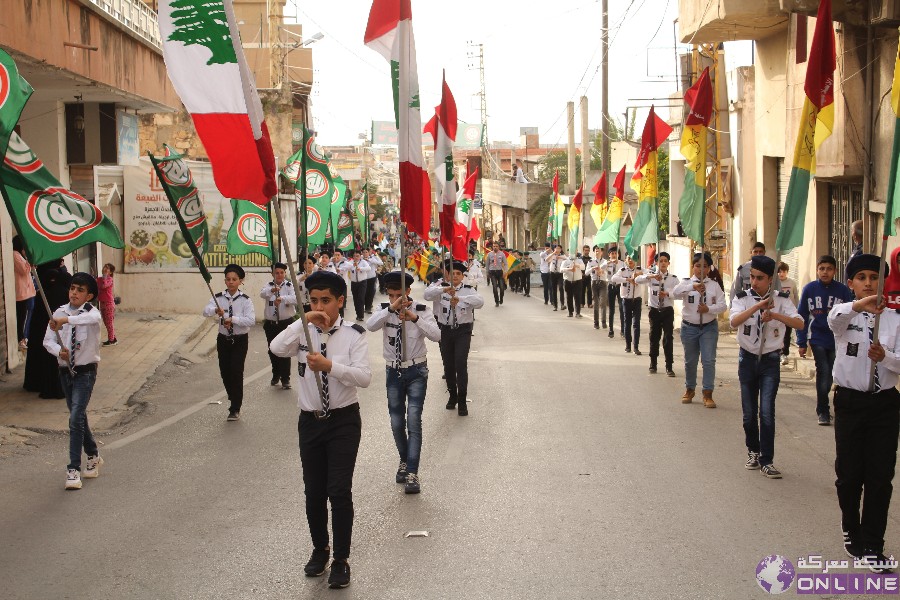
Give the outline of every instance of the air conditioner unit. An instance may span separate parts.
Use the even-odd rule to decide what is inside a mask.
[[[897,26],[900,22],[900,1],[896,0],[869,0],[869,20],[872,26]]]

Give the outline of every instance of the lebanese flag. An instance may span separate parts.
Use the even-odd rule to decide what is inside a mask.
[[[424,133],[430,133],[434,141],[434,172],[440,187],[439,205],[440,225],[440,244],[446,246],[451,246],[454,238],[456,218],[456,184],[454,180],[452,148],[456,136],[458,121],[456,103],[443,75],[441,103],[435,108],[435,114],[429,122],[424,126]]]
[[[451,248],[452,255],[456,260],[465,261],[468,257],[468,245],[470,240],[480,238],[481,233],[474,216],[474,199],[478,173],[478,167],[475,171],[468,175],[457,198],[457,215],[454,227],[454,236]]]
[[[160,0],[158,24],[163,42],[163,53],[168,75],[181,100],[192,117],[195,127],[210,160],[216,185],[222,196],[247,200],[263,206],[277,193],[274,156],[254,78],[244,56],[231,0],[204,0],[201,12],[181,6],[186,3],[179,0]]]
[[[431,221],[430,206],[431,191],[429,177],[425,171],[421,140],[422,128],[415,46],[411,20],[411,0],[373,0],[363,43],[389,61],[391,67],[396,125],[398,129],[398,145],[400,180],[400,220],[406,223],[408,229],[416,233],[423,239],[427,239]]]

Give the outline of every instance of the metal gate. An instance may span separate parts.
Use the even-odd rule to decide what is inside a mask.
[[[784,158],[778,158],[776,163],[777,175],[777,184],[778,206],[777,222],[780,230],[782,218],[786,202],[788,186],[789,186],[791,172],[790,168],[786,168]],[[789,252],[780,256],[780,260],[789,266],[789,277],[797,279],[799,268],[799,248],[795,248]]]
[[[839,280],[843,281],[843,272],[852,252],[851,224],[855,221],[863,219],[863,189],[861,184],[837,184],[833,183],[827,186],[830,200],[829,225],[830,250],[837,262],[837,271]]]

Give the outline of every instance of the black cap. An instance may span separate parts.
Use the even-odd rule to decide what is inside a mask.
[[[313,273],[306,278],[305,283],[307,290],[322,289],[328,289],[332,291],[336,297],[346,296],[347,288],[347,284],[344,278],[330,271],[324,270],[320,270]]]
[[[281,268],[279,269],[287,270],[288,268],[286,264],[281,262],[275,262],[272,266],[272,270]]]
[[[692,265],[698,262],[702,259],[706,262],[707,266],[712,267],[713,264],[711,255],[707,252],[702,253],[698,252],[693,255],[692,260]]]
[[[96,300],[99,292],[97,282],[94,276],[88,273],[82,272],[77,272],[72,275],[71,283],[77,285],[86,287],[88,292],[93,295],[93,300]]]
[[[240,266],[232,263],[227,265],[224,270],[224,274],[226,275],[230,272],[235,272],[240,279],[245,279],[245,273],[244,269]]]
[[[465,273],[468,269],[467,265],[463,262],[454,260],[452,264],[452,269],[455,271],[459,271]]]
[[[399,271],[392,271],[383,275],[384,286],[388,287],[397,287],[401,286],[401,275],[404,275]],[[414,284],[414,279],[412,275],[405,272],[406,288],[410,287]]]
[[[850,259],[846,267],[846,280],[852,280],[859,271],[867,270],[877,272],[881,271],[884,277],[887,277],[889,273],[889,267],[880,257],[872,254],[860,254]],[[884,268],[879,270],[879,265]]]
[[[762,272],[771,277],[774,275],[776,267],[776,262],[771,258],[764,255],[755,255],[751,257],[750,266],[751,268]]]

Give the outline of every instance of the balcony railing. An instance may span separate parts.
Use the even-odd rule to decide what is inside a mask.
[[[93,4],[152,46],[160,50],[162,42],[158,26],[157,13],[140,0],[88,0]]]

